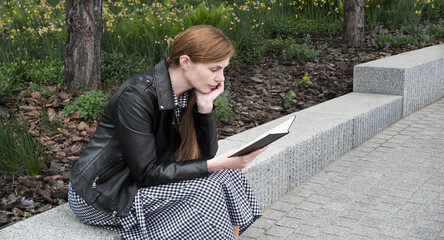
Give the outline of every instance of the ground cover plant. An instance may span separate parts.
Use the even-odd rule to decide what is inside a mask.
[[[175,35],[187,27],[198,24],[210,24],[222,29],[232,40],[238,52],[231,60],[226,73],[226,93],[216,100],[215,104],[218,109],[219,135],[223,138],[287,114],[346,93],[352,90],[352,69],[355,64],[442,42],[444,35],[444,0],[366,0],[366,43],[355,49],[347,49],[341,42],[343,18],[342,0],[274,1],[211,0],[206,2],[190,0],[145,1],[137,0],[103,1],[103,14],[104,28],[102,46],[102,90],[98,92],[73,92],[60,86],[63,76],[63,49],[67,35],[64,20],[64,0],[19,0],[0,2],[0,13],[0,106],[6,107],[11,114],[16,114],[27,120],[26,136],[32,136],[36,145],[31,144],[29,155],[41,151],[45,160],[34,172],[27,171],[23,165],[12,170],[0,170],[0,227],[57,206],[60,201],[66,201],[67,185],[69,181],[69,168],[74,163],[96,129],[105,100],[123,81],[136,74],[148,70],[168,53],[169,46]],[[14,126],[9,120],[1,120],[3,125]],[[16,134],[12,134],[15,142],[18,138]],[[47,147],[42,151],[38,144]]]

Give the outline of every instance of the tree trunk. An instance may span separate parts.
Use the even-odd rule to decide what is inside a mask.
[[[64,78],[63,85],[70,88],[87,90],[100,88],[101,45],[101,41],[103,28],[102,19],[102,0],[66,0],[65,5],[66,23],[68,34],[68,38],[65,46],[64,57]]]
[[[360,45],[364,42],[365,20],[365,0],[344,0],[343,6],[344,10],[344,31],[343,35],[344,43],[348,46],[356,47]]]

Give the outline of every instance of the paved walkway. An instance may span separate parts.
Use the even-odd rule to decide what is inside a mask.
[[[438,101],[402,119],[335,161],[279,199],[264,210],[264,216],[252,225],[240,238],[244,240],[257,239],[363,239],[444,239],[444,97]]]

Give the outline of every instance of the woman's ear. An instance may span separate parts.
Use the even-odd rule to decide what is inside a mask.
[[[189,65],[192,63],[190,58],[188,57],[190,56],[185,55],[181,55],[179,59],[179,62],[180,66],[183,70],[187,70],[189,69]]]

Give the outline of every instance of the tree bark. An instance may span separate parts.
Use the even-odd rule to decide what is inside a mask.
[[[343,37],[344,43],[348,46],[355,47],[359,46],[364,42],[365,20],[365,0],[344,0],[343,6],[344,10],[344,26]]]
[[[66,0],[65,5],[66,23],[68,34],[68,38],[65,45],[64,58],[64,78],[63,85],[70,88],[87,90],[100,88],[101,45],[101,41],[103,28],[102,19],[102,0]]]

